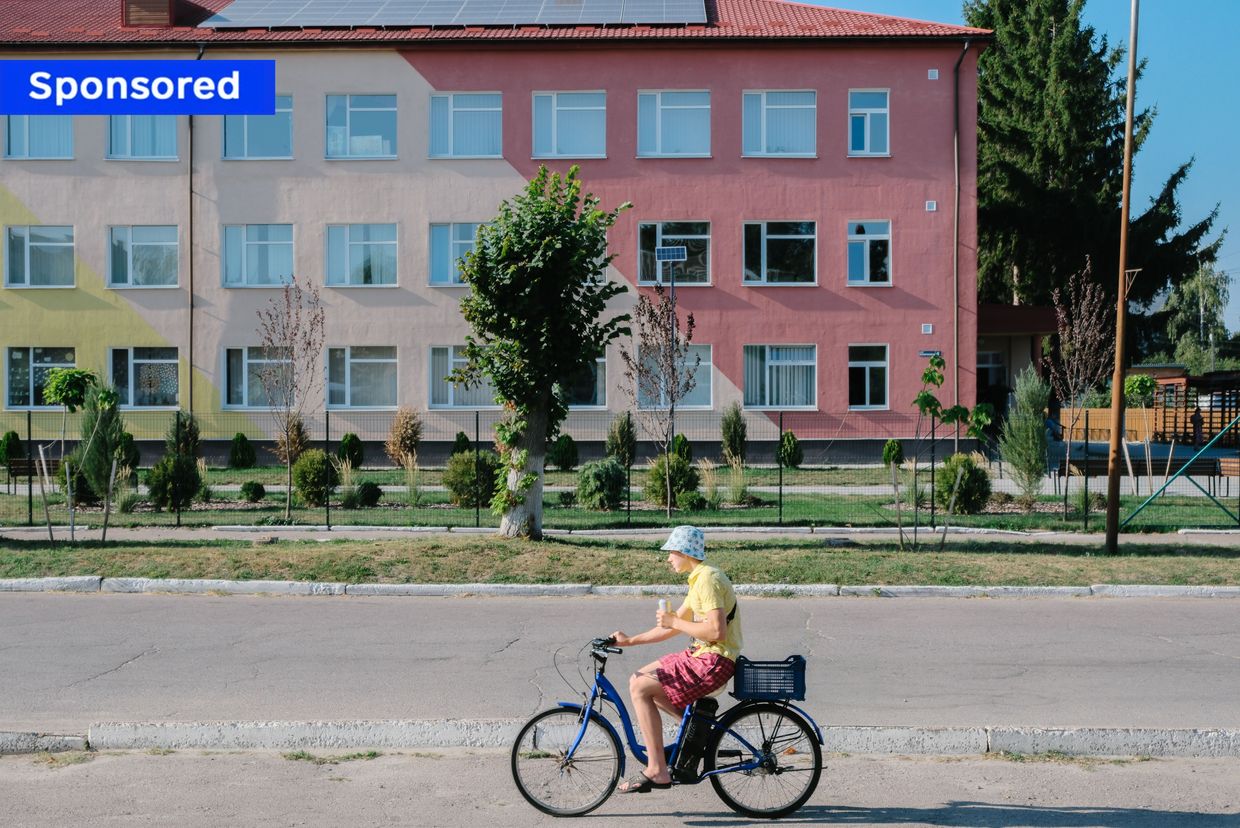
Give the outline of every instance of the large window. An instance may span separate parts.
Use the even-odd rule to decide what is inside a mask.
[[[274,115],[225,115],[223,121],[223,155],[225,159],[276,159],[292,157],[292,95],[277,95]]]
[[[10,287],[73,287],[75,283],[74,270],[74,232],[72,226],[41,226],[13,226],[8,228],[5,254],[6,262],[6,285]]]
[[[866,221],[864,222],[849,222],[848,227],[848,284],[856,286],[873,285],[889,285],[891,281],[890,256],[890,221]]]
[[[889,155],[889,125],[888,94],[887,90],[849,90],[849,156]]]
[[[178,281],[178,242],[176,226],[124,226],[110,228],[110,258],[109,285],[113,287],[164,287],[175,286]]]
[[[283,285],[290,282],[293,274],[293,241],[291,224],[225,225],[224,264],[224,283],[226,287],[254,286],[258,287]]]
[[[7,119],[5,150],[6,157],[28,159],[71,159],[73,155],[73,121],[70,115],[10,115]]]
[[[533,155],[537,158],[567,157],[576,158],[606,157],[606,92],[553,92],[549,93],[535,93],[533,97]]]
[[[670,269],[675,268],[675,279],[678,284],[708,284],[710,280],[710,222],[672,221],[673,222],[643,223],[639,225],[639,282],[643,284],[670,283]],[[656,247],[683,246],[687,248],[685,261],[669,262],[656,261]]]
[[[849,409],[886,409],[888,405],[888,346],[884,344],[848,345],[848,361]]]
[[[476,223],[454,223],[450,224],[432,224],[430,242],[430,285],[463,285],[460,267],[462,256],[474,249],[477,231],[480,225]]]
[[[467,363],[463,346],[431,347],[430,372],[431,393],[430,398],[432,407],[460,407],[471,408],[496,407],[495,391],[489,380],[484,380],[482,384],[469,388],[454,384],[446,378],[454,370],[464,367]]]
[[[141,160],[175,160],[177,156],[177,118],[173,115],[112,115],[109,119],[108,157],[114,159]]]
[[[978,373],[978,384],[980,388],[1007,388],[1007,371],[1002,352],[993,351],[979,351],[977,355]]]
[[[43,396],[48,372],[54,368],[75,368],[75,350],[71,347],[18,347],[7,349],[7,404],[9,408],[53,407]]]
[[[816,345],[746,345],[744,349],[744,405],[752,407],[806,408],[814,406],[816,399]]]
[[[431,95],[431,117],[430,156],[434,158],[486,158],[502,156],[502,96],[498,93],[458,93]]]
[[[175,407],[178,403],[178,349],[174,347],[137,347],[111,350],[111,381],[117,390],[121,406],[138,407]]]
[[[349,225],[329,225],[327,229],[327,284],[335,286],[354,286],[395,285],[397,281],[397,228],[395,224],[353,224]]]
[[[638,156],[709,156],[711,151],[710,112],[710,91],[653,91],[638,93]]]
[[[569,407],[601,407],[606,405],[606,357],[599,357],[577,376],[561,386]]]
[[[677,402],[677,408],[708,409],[712,407],[712,354],[710,345],[690,345],[684,357],[676,366],[676,376],[682,388],[686,371],[693,370],[694,388]],[[659,378],[654,389],[638,388],[638,408],[665,408],[669,406],[669,396],[667,392],[671,385],[672,378],[662,376],[657,369],[652,354],[641,353],[642,360],[651,376]]]
[[[813,156],[816,151],[816,93],[812,91],[763,91],[743,93],[743,154],[749,156]]]
[[[328,405],[334,407],[379,408],[395,407],[397,400],[397,351],[396,347],[376,346],[355,346],[328,349],[327,370]]]
[[[267,407],[269,403],[263,380],[265,374],[272,377],[275,385],[282,385],[292,368],[287,351],[279,348],[247,347],[225,349],[225,405],[231,407]]]
[[[394,158],[397,154],[397,99],[395,94],[377,95],[327,95],[327,133],[326,154],[328,158]]]
[[[744,282],[751,284],[777,284],[814,283],[816,278],[816,223],[811,221],[791,222],[757,222],[744,224]]]

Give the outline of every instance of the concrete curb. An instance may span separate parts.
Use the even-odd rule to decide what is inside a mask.
[[[0,592],[47,592],[51,591],[66,592],[100,592],[102,577],[92,576],[72,576],[70,577],[33,578],[0,579]]]
[[[591,584],[563,584],[551,585],[517,584],[360,584],[346,586],[345,593],[350,595],[389,596],[454,596],[480,594],[499,596],[585,596],[591,593]]]
[[[106,593],[156,593],[201,594],[215,593],[238,594],[313,595],[344,595],[347,585],[340,583],[257,580],[253,581],[240,581],[217,579],[161,579],[139,578],[103,578],[99,591]]]
[[[153,749],[348,749],[371,748],[406,749],[460,747],[501,748],[510,746],[524,720],[516,719],[319,722],[278,722],[92,723],[85,741],[79,737],[46,737],[66,740],[64,750],[79,749],[86,740],[93,749],[132,750]],[[847,753],[913,755],[977,755],[1000,752],[1039,754],[1053,751],[1080,756],[1240,757],[1240,729],[1221,729],[954,727],[930,728],[875,726],[838,726],[824,728],[826,751]],[[50,749],[35,746],[21,752]],[[15,747],[34,744],[28,739]],[[32,737],[38,734],[15,734]]]
[[[24,754],[46,752],[55,752],[78,751],[87,749],[87,742],[85,736],[64,735],[24,732],[0,731],[0,755],[11,754]]]

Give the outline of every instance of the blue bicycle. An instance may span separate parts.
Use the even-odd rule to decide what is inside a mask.
[[[675,784],[696,784],[708,779],[719,797],[734,811],[755,818],[779,818],[800,809],[815,791],[822,772],[822,731],[807,713],[790,702],[805,699],[804,657],[793,656],[779,663],[738,659],[732,695],[739,702],[714,719],[694,709],[712,706],[700,700],[685,710],[675,739],[665,748]],[[627,708],[613,684],[604,676],[608,654],[622,653],[611,638],[596,638],[587,645],[594,663],[594,680],[582,703],[564,702],[531,718],[520,731],[510,753],[513,778],[523,797],[537,809],[553,816],[579,816],[600,807],[614,791],[624,771],[625,758],[617,729],[604,713],[604,704],[610,704],[619,716],[630,752],[639,763],[646,764],[646,748],[639,744]],[[696,758],[687,766],[680,754],[688,730],[698,730],[685,753],[704,744],[700,770]]]

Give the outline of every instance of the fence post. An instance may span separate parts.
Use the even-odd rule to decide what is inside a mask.
[[[1085,462],[1085,470],[1083,494],[1083,531],[1088,531],[1089,513],[1090,506],[1089,499],[1089,475],[1090,467],[1089,444],[1089,409],[1085,409],[1084,414],[1084,433],[1083,437]]]
[[[935,480],[936,439],[937,441],[936,433],[937,419],[932,415],[931,420],[930,470],[930,495],[929,499],[930,509],[930,527],[933,531],[936,527]]]
[[[34,469],[33,460],[32,431],[32,412],[27,409],[27,431],[26,435],[27,459],[28,518],[27,525],[33,526],[33,473]]]
[[[628,456],[626,464],[626,526],[631,527],[632,488],[631,475],[631,468],[636,456]],[[634,435],[634,446],[632,454],[635,455],[637,446],[636,435],[633,429],[632,423],[631,412],[626,410],[626,422],[627,428],[626,433]]]
[[[784,412],[779,412],[778,428],[779,432],[776,447],[776,455],[778,471],[778,521],[777,525],[782,526],[783,506],[783,481],[782,444],[782,439],[784,432]]]
[[[182,447],[181,438],[181,430],[182,424],[180,410],[178,409],[174,414],[174,458],[180,456]],[[179,489],[179,485],[171,487],[176,493],[176,526],[181,527],[181,504],[182,494]]]
[[[480,475],[480,412],[475,410],[475,449],[474,472],[475,502],[475,529],[480,527],[481,486]]]
[[[324,412],[324,451],[329,468],[331,463],[330,434],[330,410],[325,407]],[[331,508],[330,504],[331,496],[331,487],[329,487],[325,499],[325,513],[326,527],[327,531],[331,531]]]

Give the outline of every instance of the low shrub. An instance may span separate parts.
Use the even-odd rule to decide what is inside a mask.
[[[963,470],[960,476],[960,483],[955,496],[954,514],[975,514],[981,511],[990,498],[991,490],[989,475],[968,455],[956,454],[947,458],[936,476],[934,496],[936,504],[946,511],[951,504],[953,488],[956,484],[958,471]]]
[[[644,496],[646,500],[661,506],[667,505],[667,484],[665,477],[668,466],[668,455],[661,455],[650,462],[648,467],[644,489]],[[697,490],[700,480],[697,469],[680,454],[671,454],[670,470],[671,486],[673,501],[683,492]]]
[[[140,461],[140,453],[132,434],[123,431],[116,450],[118,465],[118,476],[120,467],[127,467],[131,470],[138,469]]]
[[[416,457],[423,430],[423,425],[419,414],[411,408],[402,406],[397,411],[393,419],[385,446],[385,453],[396,466],[405,466],[407,457]]]
[[[355,510],[360,508],[360,500],[356,487],[343,487],[341,491],[340,500],[340,508],[347,510]]]
[[[682,434],[676,434],[671,443],[670,449],[672,453],[680,457],[688,463],[692,463],[693,457],[692,447],[688,439]]]
[[[203,482],[196,494],[196,500],[201,503],[206,504],[211,503],[214,498],[214,493],[212,487]]]
[[[22,443],[16,431],[7,431],[0,440],[0,463],[4,463],[26,457],[25,455]]]
[[[82,466],[81,445],[69,453],[61,464],[56,474],[57,483],[61,490],[65,492],[66,480],[66,464],[72,471],[72,500],[77,505],[93,505],[102,501],[102,494],[95,492],[86,476]]]
[[[262,501],[266,496],[266,491],[264,485],[260,482],[251,480],[242,483],[240,489],[240,493],[243,500],[250,503],[256,503]]]
[[[119,513],[125,514],[129,514],[133,513],[142,501],[142,497],[135,491],[128,491],[121,494],[116,502],[116,508]]]
[[[449,494],[449,498],[454,505],[465,507],[473,507],[489,503],[495,487],[496,474],[500,467],[500,457],[493,451],[487,450],[479,452],[477,456],[477,479],[475,469],[475,454],[472,450],[453,454],[449,459],[443,473],[442,481]]]
[[[993,492],[990,497],[989,502],[993,505],[1001,507],[1007,506],[1013,503],[1015,499],[1012,494],[1005,492]]]
[[[574,439],[569,434],[561,434],[549,446],[546,453],[546,465],[554,467],[562,471],[571,471],[578,465],[579,459],[578,448]]]
[[[904,455],[902,445],[899,440],[893,438],[886,441],[883,447],[882,454],[882,459],[884,466],[888,467],[901,465],[904,461]]]
[[[785,431],[781,436],[778,450],[778,461],[783,467],[792,469],[799,468],[803,461],[803,450],[799,440],[793,432]]]
[[[229,453],[228,464],[229,468],[239,469],[252,468],[256,462],[256,451],[244,433],[237,432],[232,439]]]
[[[626,468],[632,465],[636,457],[636,433],[631,416],[627,414],[616,415],[609,426],[605,444],[605,454],[616,459],[622,467]]]
[[[677,509],[690,512],[703,511],[708,508],[708,500],[696,491],[684,491],[677,494]]]
[[[146,480],[149,491],[149,500],[157,510],[168,509],[187,509],[203,484],[195,458],[184,454],[166,454],[148,471]]]
[[[360,506],[367,508],[373,507],[377,505],[382,497],[383,493],[379,485],[373,481],[365,480],[358,484],[356,491]]]
[[[588,463],[579,471],[576,493],[576,499],[584,508],[595,511],[613,511],[619,509],[624,499],[624,491],[626,483],[626,470],[615,457],[608,457],[600,461]]]
[[[359,437],[355,433],[349,432],[342,435],[337,451],[337,456],[340,460],[349,462],[354,469],[361,469],[364,457],[364,447]]]
[[[723,412],[720,423],[721,435],[721,449],[723,458],[726,464],[733,467],[743,466],[746,460],[747,438],[747,427],[742,409],[739,403],[733,401]]]
[[[462,431],[458,431],[455,437],[450,453],[451,456],[466,452],[470,452],[474,449],[473,441]]]
[[[188,412],[176,411],[172,422],[165,435],[165,452],[169,454],[178,453],[196,459],[200,453],[200,434],[199,427],[196,417]]]
[[[560,508],[571,508],[576,505],[577,500],[575,492],[565,491],[558,492],[558,500]]]
[[[338,474],[334,465],[322,449],[309,449],[302,452],[293,467],[293,479],[295,490],[300,498],[310,507],[323,506],[338,482]]]

